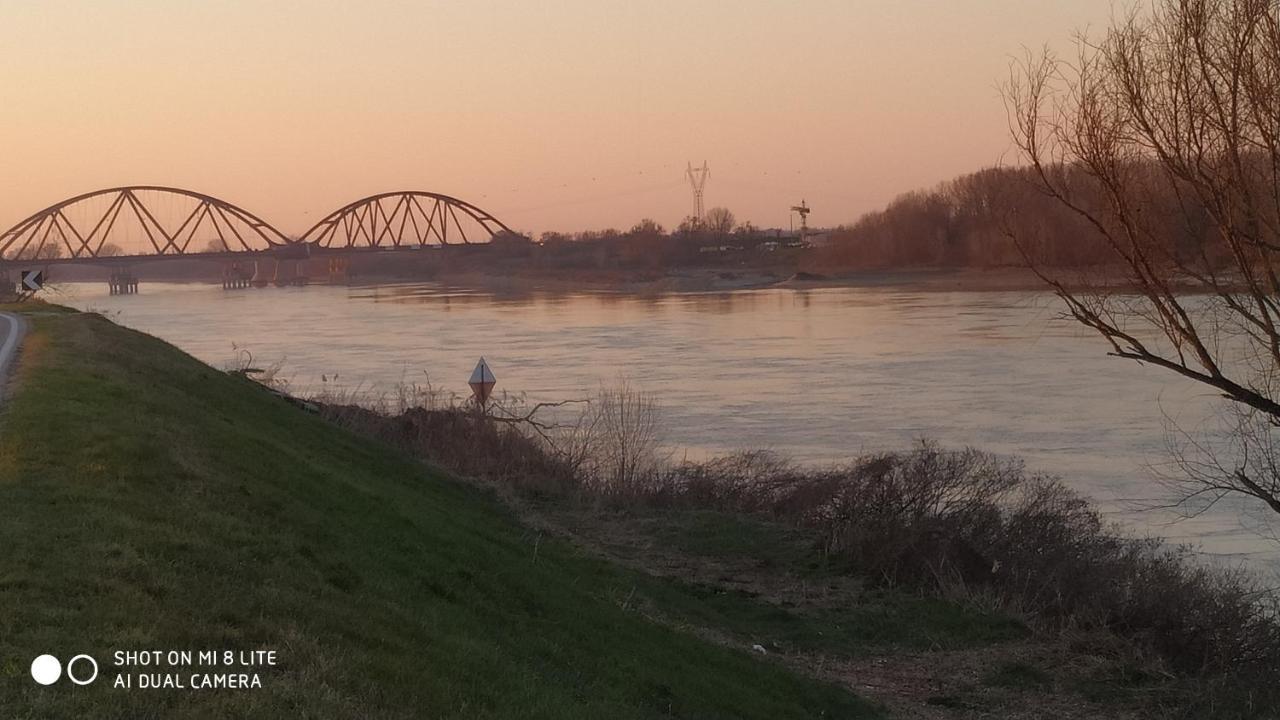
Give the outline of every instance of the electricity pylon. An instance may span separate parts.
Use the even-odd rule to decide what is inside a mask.
[[[695,211],[694,218],[701,224],[704,214],[704,209],[703,200],[706,181],[709,176],[709,169],[705,160],[704,163],[700,168],[694,168],[690,162],[687,169],[687,177],[693,190]]]

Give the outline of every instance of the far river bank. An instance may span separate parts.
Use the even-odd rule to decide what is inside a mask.
[[[480,272],[472,270],[457,272],[442,271],[433,276],[433,280],[450,286],[496,292],[542,291],[555,292],[578,292],[582,291],[648,294],[676,292],[718,292],[775,288],[802,289],[847,288],[895,288],[918,291],[973,292],[1044,291],[1047,285],[1028,269],[1015,267],[997,268],[938,268],[891,270],[864,270],[825,274],[765,268],[689,268],[658,272],[616,271],[575,271],[571,273],[552,270]],[[401,281],[405,279],[363,276],[360,282]]]

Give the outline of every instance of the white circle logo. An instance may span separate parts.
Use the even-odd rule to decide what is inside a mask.
[[[98,666],[95,659],[85,654],[75,655],[68,663],[66,670],[67,676],[72,682],[78,685],[87,685],[93,682],[98,675]],[[92,665],[92,674],[86,679],[82,680],[78,678],[73,674],[72,669],[76,662],[83,659]]]
[[[56,682],[60,677],[62,672],[62,668],[59,660],[54,656],[47,654],[43,654],[33,660],[31,666],[31,673],[32,677],[38,684],[47,686]]]

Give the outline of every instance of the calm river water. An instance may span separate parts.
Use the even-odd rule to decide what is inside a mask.
[[[137,296],[110,297],[104,284],[64,284],[53,300],[107,313],[119,322],[159,336],[218,368],[234,364],[237,346],[253,352],[259,366],[282,360],[294,391],[315,389],[323,376],[346,388],[391,390],[400,382],[421,382],[428,372],[432,385],[466,395],[466,379],[479,356],[487,357],[503,389],[540,401],[581,397],[621,376],[661,398],[670,445],[694,455],[767,447],[808,463],[832,463],[860,452],[901,448],[924,436],[950,446],[971,446],[1022,456],[1032,470],[1060,475],[1138,532],[1198,543],[1204,550],[1270,568],[1280,568],[1280,545],[1260,537],[1257,525],[1228,507],[1173,524],[1165,513],[1136,508],[1165,498],[1150,468],[1167,462],[1170,422],[1194,430],[1218,407],[1212,394],[1173,376],[1107,356],[1104,342],[1062,319],[1055,299],[1044,293],[914,291],[902,288],[773,289],[649,296],[528,292],[505,294],[424,284],[225,291],[216,286],[146,283]]]

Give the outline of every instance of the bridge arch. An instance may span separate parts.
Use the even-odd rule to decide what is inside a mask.
[[[470,203],[448,195],[424,191],[395,191],[370,196],[350,203],[332,212],[307,231],[300,240],[316,247],[330,249],[387,249],[487,242],[502,233],[515,234],[510,228],[488,212]]]
[[[33,214],[0,235],[0,259],[68,261],[114,257],[138,257],[220,255],[262,251],[291,244],[288,238],[258,216],[219,198],[186,189],[152,185],[136,185],[99,190],[71,197]]]

